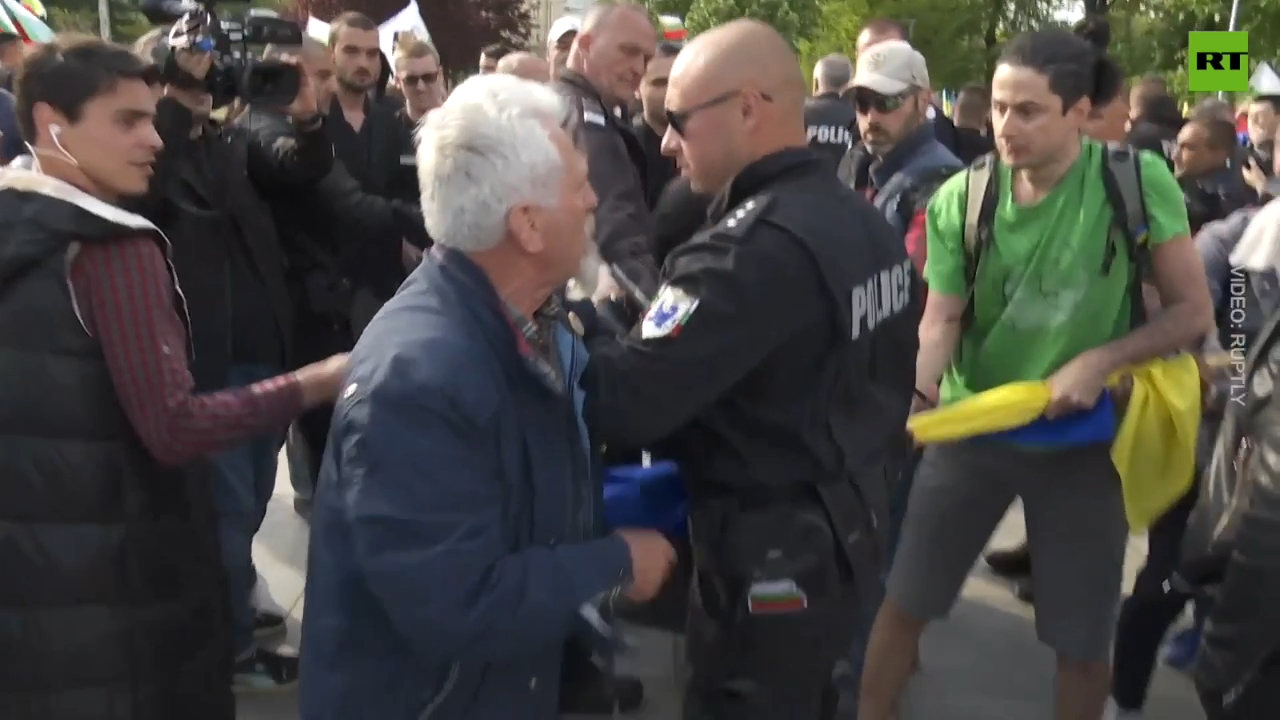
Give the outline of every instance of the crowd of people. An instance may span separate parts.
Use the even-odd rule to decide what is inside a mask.
[[[1035,610],[1037,635],[1056,655],[1055,719],[1140,717],[1164,637],[1192,605],[1195,622],[1171,641],[1172,662],[1189,670],[1211,720],[1259,720],[1280,715],[1280,552],[1274,472],[1280,245],[1275,188],[1278,97],[1252,97],[1243,144],[1230,103],[1205,100],[1184,119],[1159,77],[1133,81],[1109,55],[1106,22],[1028,32],[1005,43],[989,82],[963,87],[949,117],[936,102],[926,59],[894,20],[868,21],[849,56],[822,57],[808,82],[789,41],[763,22],[735,20],[678,45],[661,41],[645,6],[601,3],[585,16],[557,19],[537,49],[484,48],[474,76],[451,88],[433,46],[408,37],[384,58],[373,19],[348,11],[332,21],[328,38],[263,52],[299,75],[299,92],[286,106],[247,101],[216,109],[206,81],[215,58],[162,27],[127,48],[77,35],[33,48],[0,34],[0,377],[0,707],[12,720],[231,720],[237,695],[299,686],[303,719],[513,720],[632,713],[644,705],[643,683],[613,671],[621,621],[657,624],[685,634],[689,666],[681,713],[686,720],[896,720],[927,623],[945,618],[1000,519],[1021,499],[1027,542],[985,558]],[[1057,444],[996,435],[918,447],[907,420],[1016,382],[1045,382],[1047,424],[1123,409],[1129,398],[1111,379],[1151,360],[1194,353],[1204,389],[1198,464],[1188,490],[1149,527],[1147,562],[1122,603],[1122,571],[1130,528],[1124,485],[1106,441]],[[260,608],[252,547],[265,515],[282,449],[310,540],[301,656],[275,648],[287,618]],[[618,468],[649,479],[674,471],[683,495],[679,528],[611,520],[603,485]]]

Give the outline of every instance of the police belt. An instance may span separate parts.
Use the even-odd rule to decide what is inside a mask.
[[[845,561],[842,575],[857,579],[870,598],[878,598],[878,580],[883,572],[884,556],[874,513],[861,486],[861,481],[886,483],[886,474],[893,471],[893,463],[886,463],[849,476],[826,477],[822,482],[802,481],[772,485],[732,486],[724,483],[688,482],[691,538],[696,566],[717,574],[713,548],[700,547],[702,539],[721,536],[719,526],[729,515],[770,509],[785,513],[789,508],[801,513],[805,506],[822,508]],[[811,585],[809,589],[819,592],[827,588],[816,588]],[[737,589],[723,588],[730,594]]]

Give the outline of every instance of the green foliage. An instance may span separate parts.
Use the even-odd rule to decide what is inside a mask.
[[[46,3],[49,16],[48,21],[51,28],[58,32],[76,32],[99,35],[98,0],[54,0],[58,4]],[[109,14],[113,41],[128,45],[153,27],[139,11],[137,0],[108,0]],[[228,17],[243,15],[250,7],[261,7],[277,9],[283,4],[283,0],[265,0],[257,2],[222,2],[218,4],[218,14]]]
[[[693,0],[685,17],[685,25],[691,35],[732,20],[747,17],[767,22],[795,44],[813,35],[818,26],[821,12],[818,0]]]
[[[893,18],[912,27],[912,43],[927,56],[934,88],[957,89],[967,82],[987,82],[1004,40],[1022,31],[1062,24],[1062,10],[1081,5],[1063,0],[819,0],[818,21],[812,34],[796,38],[807,71],[820,56],[837,51],[854,57],[856,36],[867,20],[879,17]],[[1085,8],[1106,13],[1112,28],[1111,52],[1131,75],[1161,74],[1167,78],[1174,89],[1185,88],[1187,33],[1193,30],[1227,30],[1231,4],[1228,0],[1086,0]],[[1240,29],[1250,32],[1251,62],[1280,60],[1280,0],[1241,0]],[[764,0],[739,0],[740,5],[765,5]]]

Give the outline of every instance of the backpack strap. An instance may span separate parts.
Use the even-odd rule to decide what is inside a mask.
[[[1131,326],[1138,327],[1146,322],[1145,303],[1143,299],[1142,283],[1150,280],[1153,274],[1149,246],[1147,242],[1149,229],[1147,209],[1141,181],[1140,158],[1136,149],[1124,143],[1107,143],[1102,178],[1107,199],[1113,211],[1113,226],[1120,235],[1132,267],[1130,282]],[[1109,232],[1102,273],[1109,273],[1116,251],[1113,234]]]
[[[988,153],[974,161],[966,171],[967,184],[965,217],[963,232],[967,288],[966,303],[961,325],[966,329],[971,325],[974,314],[974,297],[978,267],[982,253],[992,242],[994,220],[998,197],[998,164],[994,153]]]

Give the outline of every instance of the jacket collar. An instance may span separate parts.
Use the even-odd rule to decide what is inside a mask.
[[[616,107],[613,103],[607,102],[593,84],[585,76],[578,72],[564,67],[559,72],[557,77],[560,81],[573,87],[590,99],[597,103],[609,113],[613,113]]]
[[[708,215],[711,222],[715,223],[734,207],[763,190],[778,178],[804,168],[808,168],[825,161],[807,147],[796,147],[782,150],[765,156],[743,168],[730,182],[711,204]]]
[[[927,122],[922,124],[891,149],[885,157],[872,162],[870,169],[870,178],[876,188],[882,188],[899,172],[911,164],[914,159],[936,142],[933,124]]]
[[[499,296],[490,279],[478,265],[463,253],[437,244],[425,256],[421,266],[414,273],[423,272],[429,286],[433,275],[452,288],[453,299],[460,310],[473,318],[496,349],[502,352],[515,352],[543,381],[547,380],[545,369],[540,366],[530,344],[531,339],[529,334],[534,318],[524,318]],[[552,296],[536,315],[549,316],[554,320],[550,330],[553,335],[561,331],[560,322],[563,311],[556,296]]]

